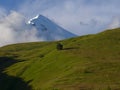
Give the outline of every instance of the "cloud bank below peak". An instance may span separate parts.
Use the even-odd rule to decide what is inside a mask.
[[[1,33],[0,38],[0,46],[2,46],[8,44],[16,43],[25,42],[26,42],[36,41],[41,40],[36,37],[37,30],[33,29],[31,29],[28,27],[26,25],[24,16],[23,16],[20,14],[14,11],[12,11],[9,15],[5,15],[0,21],[0,35]]]
[[[0,46],[7,45],[7,44],[20,43],[27,42],[44,41],[51,41],[60,40],[72,37],[73,37],[77,36],[65,30],[61,27],[56,24],[47,18],[41,15],[38,16],[30,20],[30,23],[26,22],[26,18],[24,16],[17,12],[13,11],[12,11],[8,14],[7,14],[0,19]]]

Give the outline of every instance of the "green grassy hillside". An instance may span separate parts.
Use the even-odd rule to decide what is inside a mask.
[[[58,42],[41,42],[31,43],[17,44],[5,46],[0,48],[0,90],[120,90],[120,28],[117,28],[119,29],[110,30],[94,35],[89,35],[75,38],[67,39],[69,40],[60,41],[64,46],[64,50],[56,50],[56,43]]]

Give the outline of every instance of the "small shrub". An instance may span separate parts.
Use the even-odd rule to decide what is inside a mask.
[[[63,45],[61,43],[57,43],[57,48],[56,46],[57,50],[63,50]]]

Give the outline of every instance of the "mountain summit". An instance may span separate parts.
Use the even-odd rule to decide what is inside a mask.
[[[46,41],[59,40],[65,39],[68,38],[75,37],[76,35],[64,29],[55,23],[53,21],[42,15],[37,15],[37,16],[29,20],[28,23],[29,25],[37,29],[38,33],[37,35],[40,39],[41,38]]]

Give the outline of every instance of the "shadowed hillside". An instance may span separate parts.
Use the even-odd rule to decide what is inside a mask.
[[[63,50],[58,50],[57,51],[56,46],[58,42],[41,42],[29,43],[17,44],[5,46],[0,48],[0,56],[1,58],[0,63],[1,67],[0,71],[2,83],[1,81],[0,88],[1,90],[57,90],[120,90],[120,28],[117,29],[104,31],[98,34],[92,35],[88,35],[80,37],[68,39],[67,40],[59,41],[63,46]],[[22,87],[20,86],[18,85],[23,85]],[[22,88],[18,89],[18,87]],[[6,87],[3,86],[6,85]]]
[[[11,57],[0,57],[0,90],[32,90],[32,88],[27,84],[30,82],[26,82],[21,78],[16,77],[8,75],[5,73],[4,72],[6,68],[16,63],[18,63],[20,62],[15,60]]]

